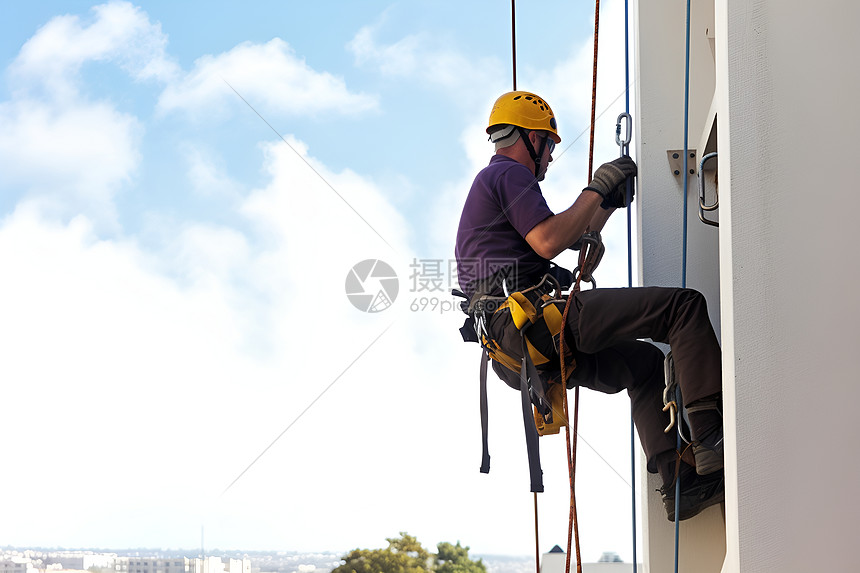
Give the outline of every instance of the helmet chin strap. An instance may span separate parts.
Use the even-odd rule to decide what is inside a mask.
[[[536,152],[528,136],[529,131],[521,127],[517,126],[517,128],[524,143],[534,163],[534,174],[537,179],[539,174],[541,158],[546,147],[546,137],[542,138],[539,150]]]

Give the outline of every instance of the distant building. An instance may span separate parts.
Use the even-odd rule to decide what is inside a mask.
[[[44,561],[46,568],[72,570],[88,570],[92,568],[103,569],[114,569],[117,558],[117,554],[113,553],[97,553],[89,551],[57,552],[48,554]]]
[[[38,569],[30,558],[24,557],[12,557],[0,560],[0,573],[38,573]]]
[[[237,559],[229,559],[224,563],[220,557],[211,556],[204,558],[155,558],[133,557],[127,558],[127,564],[117,565],[117,573],[251,573],[251,563],[249,558]]]
[[[127,573],[196,573],[197,570],[193,567],[192,562],[197,560],[191,560],[187,558],[175,558],[165,559],[151,558],[131,557],[127,559]]]
[[[612,552],[604,552],[597,563],[582,563],[582,569],[583,573],[630,573],[634,570],[631,563],[624,563],[616,553]],[[564,573],[566,563],[567,555],[557,544],[547,553],[542,555],[540,567],[540,573]],[[575,570],[575,558],[571,564],[571,570]]]

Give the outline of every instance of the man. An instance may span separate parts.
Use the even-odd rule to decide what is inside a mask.
[[[680,519],[686,519],[723,500],[724,493],[721,400],[721,355],[702,294],[688,289],[645,287],[618,289],[594,289],[572,294],[565,326],[565,344],[571,350],[576,365],[566,382],[568,388],[578,385],[606,393],[628,390],[634,421],[647,457],[648,472],[658,472],[663,480],[661,494],[670,520],[675,521],[675,479],[681,475]],[[547,102],[533,93],[518,91],[504,94],[494,104],[487,129],[496,151],[488,166],[477,175],[465,203],[458,228],[456,254],[460,287],[470,299],[470,311],[480,306],[482,301],[497,300],[538,284],[551,269],[550,260],[576,243],[587,230],[600,231],[615,209],[627,207],[627,180],[635,176],[636,164],[627,156],[599,166],[590,182],[568,209],[556,214],[547,206],[538,183],[544,179],[555,146],[561,142],[554,114]],[[680,387],[685,401],[692,435],[695,468],[678,460],[674,435],[664,433],[668,418],[663,412],[664,354],[654,345],[638,340],[645,338],[671,345]],[[524,345],[515,344],[519,334],[511,335],[511,319],[502,310],[484,314],[487,337],[506,354],[522,359]],[[519,388],[520,375],[494,359],[492,368],[510,387]],[[558,372],[544,366],[539,377],[561,379]],[[559,364],[557,353],[550,362]]]

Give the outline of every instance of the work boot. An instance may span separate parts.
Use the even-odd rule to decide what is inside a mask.
[[[695,459],[696,470],[699,475],[706,475],[720,470],[724,467],[723,440],[723,431],[721,405],[721,398],[717,395],[699,400],[685,407],[689,419],[692,436],[692,448]]]
[[[707,475],[722,470],[724,466],[723,428],[719,427],[703,438],[692,443],[692,448],[695,459],[696,470],[699,475]]]
[[[706,475],[699,475],[689,466],[683,463],[680,474],[681,486],[681,493],[679,507],[679,517],[682,521],[691,518],[710,506],[724,501],[724,472],[716,472]],[[668,521],[675,522],[675,482],[669,482],[658,490],[661,495]]]

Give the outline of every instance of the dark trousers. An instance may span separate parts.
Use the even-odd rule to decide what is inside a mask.
[[[663,429],[669,424],[669,415],[663,412],[662,392],[665,386],[662,351],[652,344],[638,340],[648,338],[671,346],[675,363],[676,375],[686,404],[722,392],[721,351],[709,319],[706,302],[701,293],[690,289],[651,287],[596,289],[576,293],[569,309],[566,336],[573,336],[573,341],[566,340],[567,345],[574,348],[577,365],[568,382],[568,386],[577,385],[610,394],[626,390],[631,400],[632,416],[648,461],[648,470],[653,473],[657,470],[657,456],[676,447],[675,433],[664,434]],[[494,370],[510,385],[518,388],[518,380],[509,379],[513,373],[493,362]]]
[[[710,322],[704,297],[697,290],[654,287],[638,288],[598,289],[577,293],[571,303],[567,324],[574,339],[577,367],[571,376],[577,385],[612,394],[626,389],[630,398],[633,419],[648,460],[648,471],[656,472],[656,459],[659,454],[676,449],[676,438],[674,432],[666,434],[662,431],[669,422],[668,414],[663,412],[662,392],[665,385],[663,366],[664,358],[662,351],[653,345],[636,339],[649,338],[657,342],[668,343],[672,349],[678,381],[685,404],[722,392],[721,350]]]

